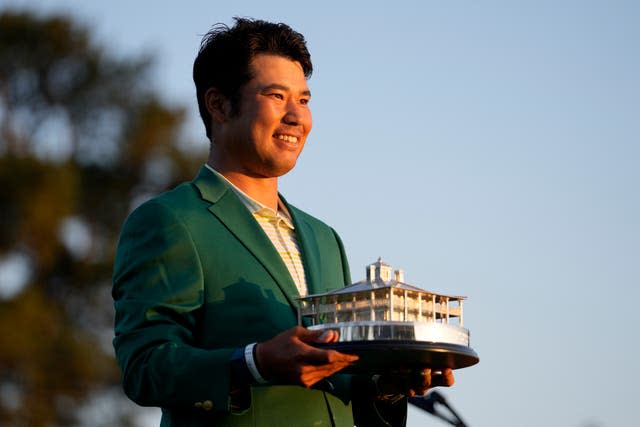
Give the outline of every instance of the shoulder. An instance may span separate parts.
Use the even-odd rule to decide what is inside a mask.
[[[203,203],[192,183],[185,182],[170,190],[155,196],[145,201],[135,208],[129,215],[126,222],[139,221],[150,223],[158,223],[172,218],[175,220],[179,218],[186,219],[190,213],[194,211],[194,206]]]

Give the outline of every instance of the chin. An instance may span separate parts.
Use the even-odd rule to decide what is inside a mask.
[[[276,177],[280,177],[285,175],[291,171],[292,169],[293,171],[293,167],[289,168],[288,168],[280,170],[275,172],[274,176]]]
[[[269,165],[265,168],[265,172],[267,172],[267,175],[274,177],[279,177],[284,175],[291,171],[296,166],[296,161],[289,162],[281,162],[273,163]]]

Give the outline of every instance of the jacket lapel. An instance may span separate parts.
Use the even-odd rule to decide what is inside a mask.
[[[306,282],[308,290],[308,294],[314,294],[320,292],[319,288],[321,281],[321,276],[322,272],[320,263],[321,259],[320,249],[314,233],[309,223],[307,223],[302,215],[298,213],[298,210],[287,203],[283,196],[279,196],[286,206],[292,216],[299,248],[302,256],[305,273]]]
[[[297,301],[298,293],[295,284],[284,263],[271,242],[260,226],[251,214],[225,182],[204,166],[198,176],[193,182],[194,186],[199,190],[202,198],[211,203],[208,210],[222,222],[227,228],[254,256],[260,262],[275,281],[286,297],[293,309],[297,310]]]

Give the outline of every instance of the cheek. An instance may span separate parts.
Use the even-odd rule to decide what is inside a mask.
[[[307,134],[311,131],[313,123],[313,120],[311,111],[309,109],[308,113],[306,130]]]
[[[262,128],[269,129],[274,128],[278,126],[281,120],[281,114],[273,108],[263,107],[258,110],[254,116],[255,120],[255,126]]]

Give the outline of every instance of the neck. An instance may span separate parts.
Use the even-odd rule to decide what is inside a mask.
[[[222,168],[214,162],[209,161],[208,164],[251,198],[276,211],[278,206],[278,182],[277,177],[269,178],[249,176],[241,171],[230,169]]]

